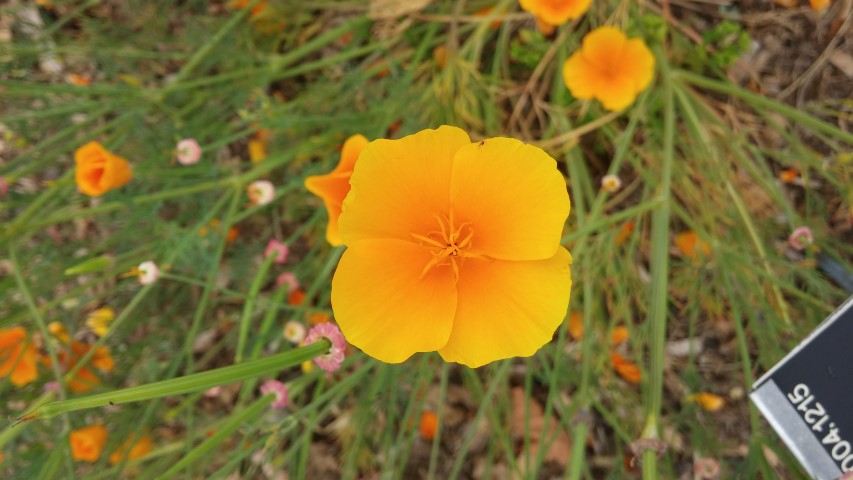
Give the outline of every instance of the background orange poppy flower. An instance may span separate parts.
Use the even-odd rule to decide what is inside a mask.
[[[106,442],[108,434],[106,428],[101,425],[92,425],[71,432],[69,438],[73,459],[79,461],[83,461],[93,463],[97,461],[100,457],[102,449]]]
[[[32,342],[28,342],[26,331],[20,326],[0,330],[0,378],[10,377],[11,382],[17,386],[23,386],[37,379],[37,351]]]
[[[518,0],[522,9],[535,15],[538,21],[551,25],[558,26],[583,15],[589,8],[592,0]]]
[[[338,219],[340,215],[343,202],[350,189],[350,178],[357,160],[363,149],[368,143],[368,139],[359,133],[348,138],[344,143],[339,164],[329,173],[324,175],[310,176],[305,179],[305,186],[310,192],[322,198],[329,217],[326,233],[326,239],[332,246],[339,246],[343,244],[338,227]]]
[[[92,141],[77,149],[74,156],[76,165],[75,178],[76,183],[81,192],[90,196],[99,196],[111,190],[119,188],[129,182],[132,177],[132,172],[127,160],[110,152],[97,142]]]
[[[365,147],[350,181],[352,189],[345,201],[339,223],[341,236],[348,248],[340,261],[332,283],[332,305],[336,318],[348,341],[382,362],[400,363],[416,352],[438,351],[444,359],[474,367],[511,356],[530,356],[549,341],[566,314],[571,284],[570,255],[558,242],[570,207],[565,180],[556,168],[556,162],[542,150],[511,138],[494,138],[473,144],[463,130],[445,125],[436,130],[425,130],[398,140],[376,140]]]
[[[654,57],[641,38],[628,39],[624,33],[613,27],[599,27],[583,37],[582,48],[571,55],[563,65],[563,74],[564,82],[575,98],[582,99],[597,98],[608,110],[617,111],[625,108],[635,101],[637,95],[649,85],[653,77]]]

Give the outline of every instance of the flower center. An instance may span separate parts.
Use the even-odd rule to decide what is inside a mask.
[[[452,269],[455,280],[459,275],[459,262],[466,257],[479,257],[479,255],[470,252],[474,232],[468,221],[456,226],[454,219],[453,209],[449,216],[433,214],[440,229],[431,231],[424,235],[409,233],[413,238],[419,241],[421,245],[429,247],[433,256],[421,273],[420,278],[424,277],[433,267],[449,265]]]

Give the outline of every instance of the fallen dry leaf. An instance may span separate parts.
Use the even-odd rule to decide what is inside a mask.
[[[571,440],[567,432],[559,426],[558,420],[552,416],[547,423],[547,432],[545,432],[546,426],[543,407],[534,399],[529,399],[529,407],[526,407],[524,388],[516,387],[511,390],[512,407],[510,431],[513,436],[521,439],[525,434],[525,409],[529,408],[528,414],[530,442],[529,458],[536,458],[540,448],[540,441],[543,437],[547,440],[556,437],[545,455],[545,461],[553,461],[565,467],[571,454]],[[519,463],[523,467],[523,461]]]

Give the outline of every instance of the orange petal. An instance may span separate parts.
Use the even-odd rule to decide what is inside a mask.
[[[398,239],[410,241],[413,233],[423,235],[436,228],[435,214],[446,214],[449,210],[450,178],[454,155],[459,148],[471,142],[465,131],[455,127],[443,126],[435,130],[424,130],[397,140],[375,140],[367,145],[361,155],[350,180],[351,190],[344,201],[343,210],[338,222],[341,235],[345,244],[349,245],[359,240],[370,239]]]
[[[615,346],[623,343],[627,341],[630,337],[630,333],[626,326],[617,326],[611,333],[611,345]]]
[[[454,158],[451,191],[451,197],[457,224],[469,223],[473,232],[471,252],[505,260],[541,260],[553,257],[559,244],[563,226],[569,214],[570,203],[565,180],[557,169],[555,160],[541,149],[510,138],[495,138],[461,147]]]
[[[637,38],[633,38],[626,41],[621,62],[620,71],[622,74],[632,79],[634,86],[634,92],[638,93],[645,89],[652,81],[654,70],[654,57],[651,52],[642,39]]]
[[[679,251],[685,256],[692,259],[697,259],[700,255],[707,256],[710,254],[710,246],[699,238],[695,231],[690,230],[675,235],[674,242]]]
[[[623,52],[627,38],[625,34],[619,29],[612,27],[604,26],[596,29],[587,34],[582,41],[582,54],[586,60],[597,67],[601,70],[608,71],[612,68],[620,66],[623,56]]]
[[[350,188],[349,182],[351,173],[331,173],[324,175],[307,177],[305,181],[305,185],[308,190],[322,199],[329,217],[326,232],[326,239],[333,246],[339,246],[344,244],[339,232],[339,219],[343,201],[348,193]]]
[[[421,278],[424,267],[433,259],[430,251],[413,243],[396,240],[363,240],[353,244],[344,252],[333,279],[331,299],[337,321],[347,340],[370,356],[389,363],[400,363],[416,352],[434,351],[445,345],[450,334],[456,305],[456,294],[452,271],[449,266],[439,266],[431,269]]]
[[[616,372],[626,381],[633,384],[639,384],[641,381],[641,372],[638,366],[617,353],[613,352],[611,355],[611,361]]]
[[[26,337],[26,330],[19,326],[4,329],[0,329],[0,350],[2,350],[20,344]]]
[[[473,368],[501,359],[518,356],[523,357],[532,355],[552,338],[554,332],[564,319],[569,302],[571,286],[571,254],[561,246],[551,258],[535,261],[484,260],[468,258],[461,264],[458,282],[458,307],[449,340],[439,352],[446,361],[458,362]]]
[[[572,312],[569,316],[569,320],[567,326],[568,331],[572,338],[576,340],[580,340],[584,335],[584,317],[582,313],[576,312]]]
[[[688,400],[695,402],[707,411],[714,412],[719,410],[725,406],[725,399],[718,395],[706,392],[701,392],[689,396]]]
[[[37,362],[37,351],[32,342],[24,348],[19,346],[19,357],[10,377],[11,382],[17,386],[22,386],[32,382],[38,377]]]
[[[593,98],[597,89],[599,75],[595,66],[588,62],[584,57],[581,51],[577,51],[570,56],[565,62],[562,69],[564,83],[575,98],[583,100]]]
[[[633,103],[637,95],[637,91],[634,86],[634,82],[632,78],[624,75],[610,77],[604,76],[601,77],[595,97],[600,100],[605,108],[611,111],[618,111],[628,107]]]
[[[532,13],[544,21],[553,25],[561,25],[570,20],[578,18],[586,12],[591,4],[591,0],[519,0],[520,5],[524,10]]]

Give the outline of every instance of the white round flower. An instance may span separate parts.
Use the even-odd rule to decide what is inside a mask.
[[[137,274],[139,281],[142,285],[148,285],[154,283],[159,277],[160,270],[155,263],[151,261],[145,261],[140,264],[137,268],[138,273]]]
[[[248,194],[251,204],[260,206],[268,204],[275,198],[275,188],[271,182],[264,180],[260,180],[251,183],[248,188]]]
[[[296,321],[289,321],[285,323],[283,335],[285,339],[295,344],[299,344],[306,336],[306,330],[305,326],[301,323]]]

